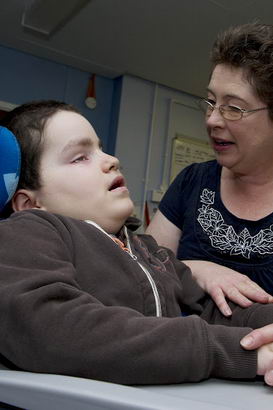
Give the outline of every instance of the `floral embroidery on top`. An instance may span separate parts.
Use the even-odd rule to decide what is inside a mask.
[[[211,207],[213,206],[216,193],[207,189],[203,189],[200,199],[203,205],[198,209],[199,215],[197,219],[199,223],[210,239],[211,245],[215,248],[219,249],[223,252],[232,255],[241,255],[249,260],[252,252],[261,255],[273,253],[273,225],[265,229],[261,229],[256,235],[251,236],[247,228],[244,228],[241,232],[237,234],[232,226],[226,224],[220,212]]]

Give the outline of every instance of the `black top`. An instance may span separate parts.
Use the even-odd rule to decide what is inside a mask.
[[[252,221],[238,218],[226,209],[220,197],[220,187],[221,167],[215,160],[197,164],[193,164],[184,169],[176,178],[162,199],[159,208],[164,215],[183,232],[179,242],[177,257],[182,260],[208,260],[231,268],[245,274],[271,294],[273,293],[273,213],[257,221]]]

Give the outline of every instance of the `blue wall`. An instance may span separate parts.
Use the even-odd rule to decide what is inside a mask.
[[[44,99],[54,99],[63,101],[75,105],[92,124],[101,140],[105,151],[112,154],[114,153],[116,136],[115,129],[112,124],[116,121],[115,115],[118,114],[118,110],[113,110],[113,100],[115,108],[119,106],[119,98],[118,89],[115,85],[116,80],[108,79],[104,77],[96,76],[96,83],[95,81],[97,105],[95,109],[91,110],[85,106],[84,102],[87,90],[90,73],[86,72],[61,64],[60,64],[9,48],[0,46],[0,100],[18,105],[31,100]]]
[[[106,152],[117,155],[121,163],[135,206],[136,216],[143,218],[145,202],[151,203],[150,198],[155,190],[165,190],[169,182],[169,176],[172,141],[177,133],[190,137],[206,139],[206,132],[203,126],[203,115],[196,110],[195,101],[196,97],[143,79],[125,75],[114,80],[96,76],[96,91],[97,105],[94,110],[88,109],[84,104],[90,73],[11,49],[0,46],[0,100],[15,104],[19,104],[35,99],[55,99],[64,101],[75,105],[92,124],[102,141],[103,147]],[[157,204],[152,204],[152,209],[156,209]]]

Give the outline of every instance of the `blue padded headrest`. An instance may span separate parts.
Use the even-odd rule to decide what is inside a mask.
[[[18,184],[20,172],[21,157],[19,145],[13,133],[4,127],[0,126],[0,210],[1,212],[9,200],[10,200],[16,189]]]

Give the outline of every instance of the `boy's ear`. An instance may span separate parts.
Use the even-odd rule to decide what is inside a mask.
[[[40,209],[42,208],[39,204],[36,197],[35,192],[30,190],[24,189],[19,189],[14,195],[12,199],[12,207],[14,211],[21,211],[29,209]]]

